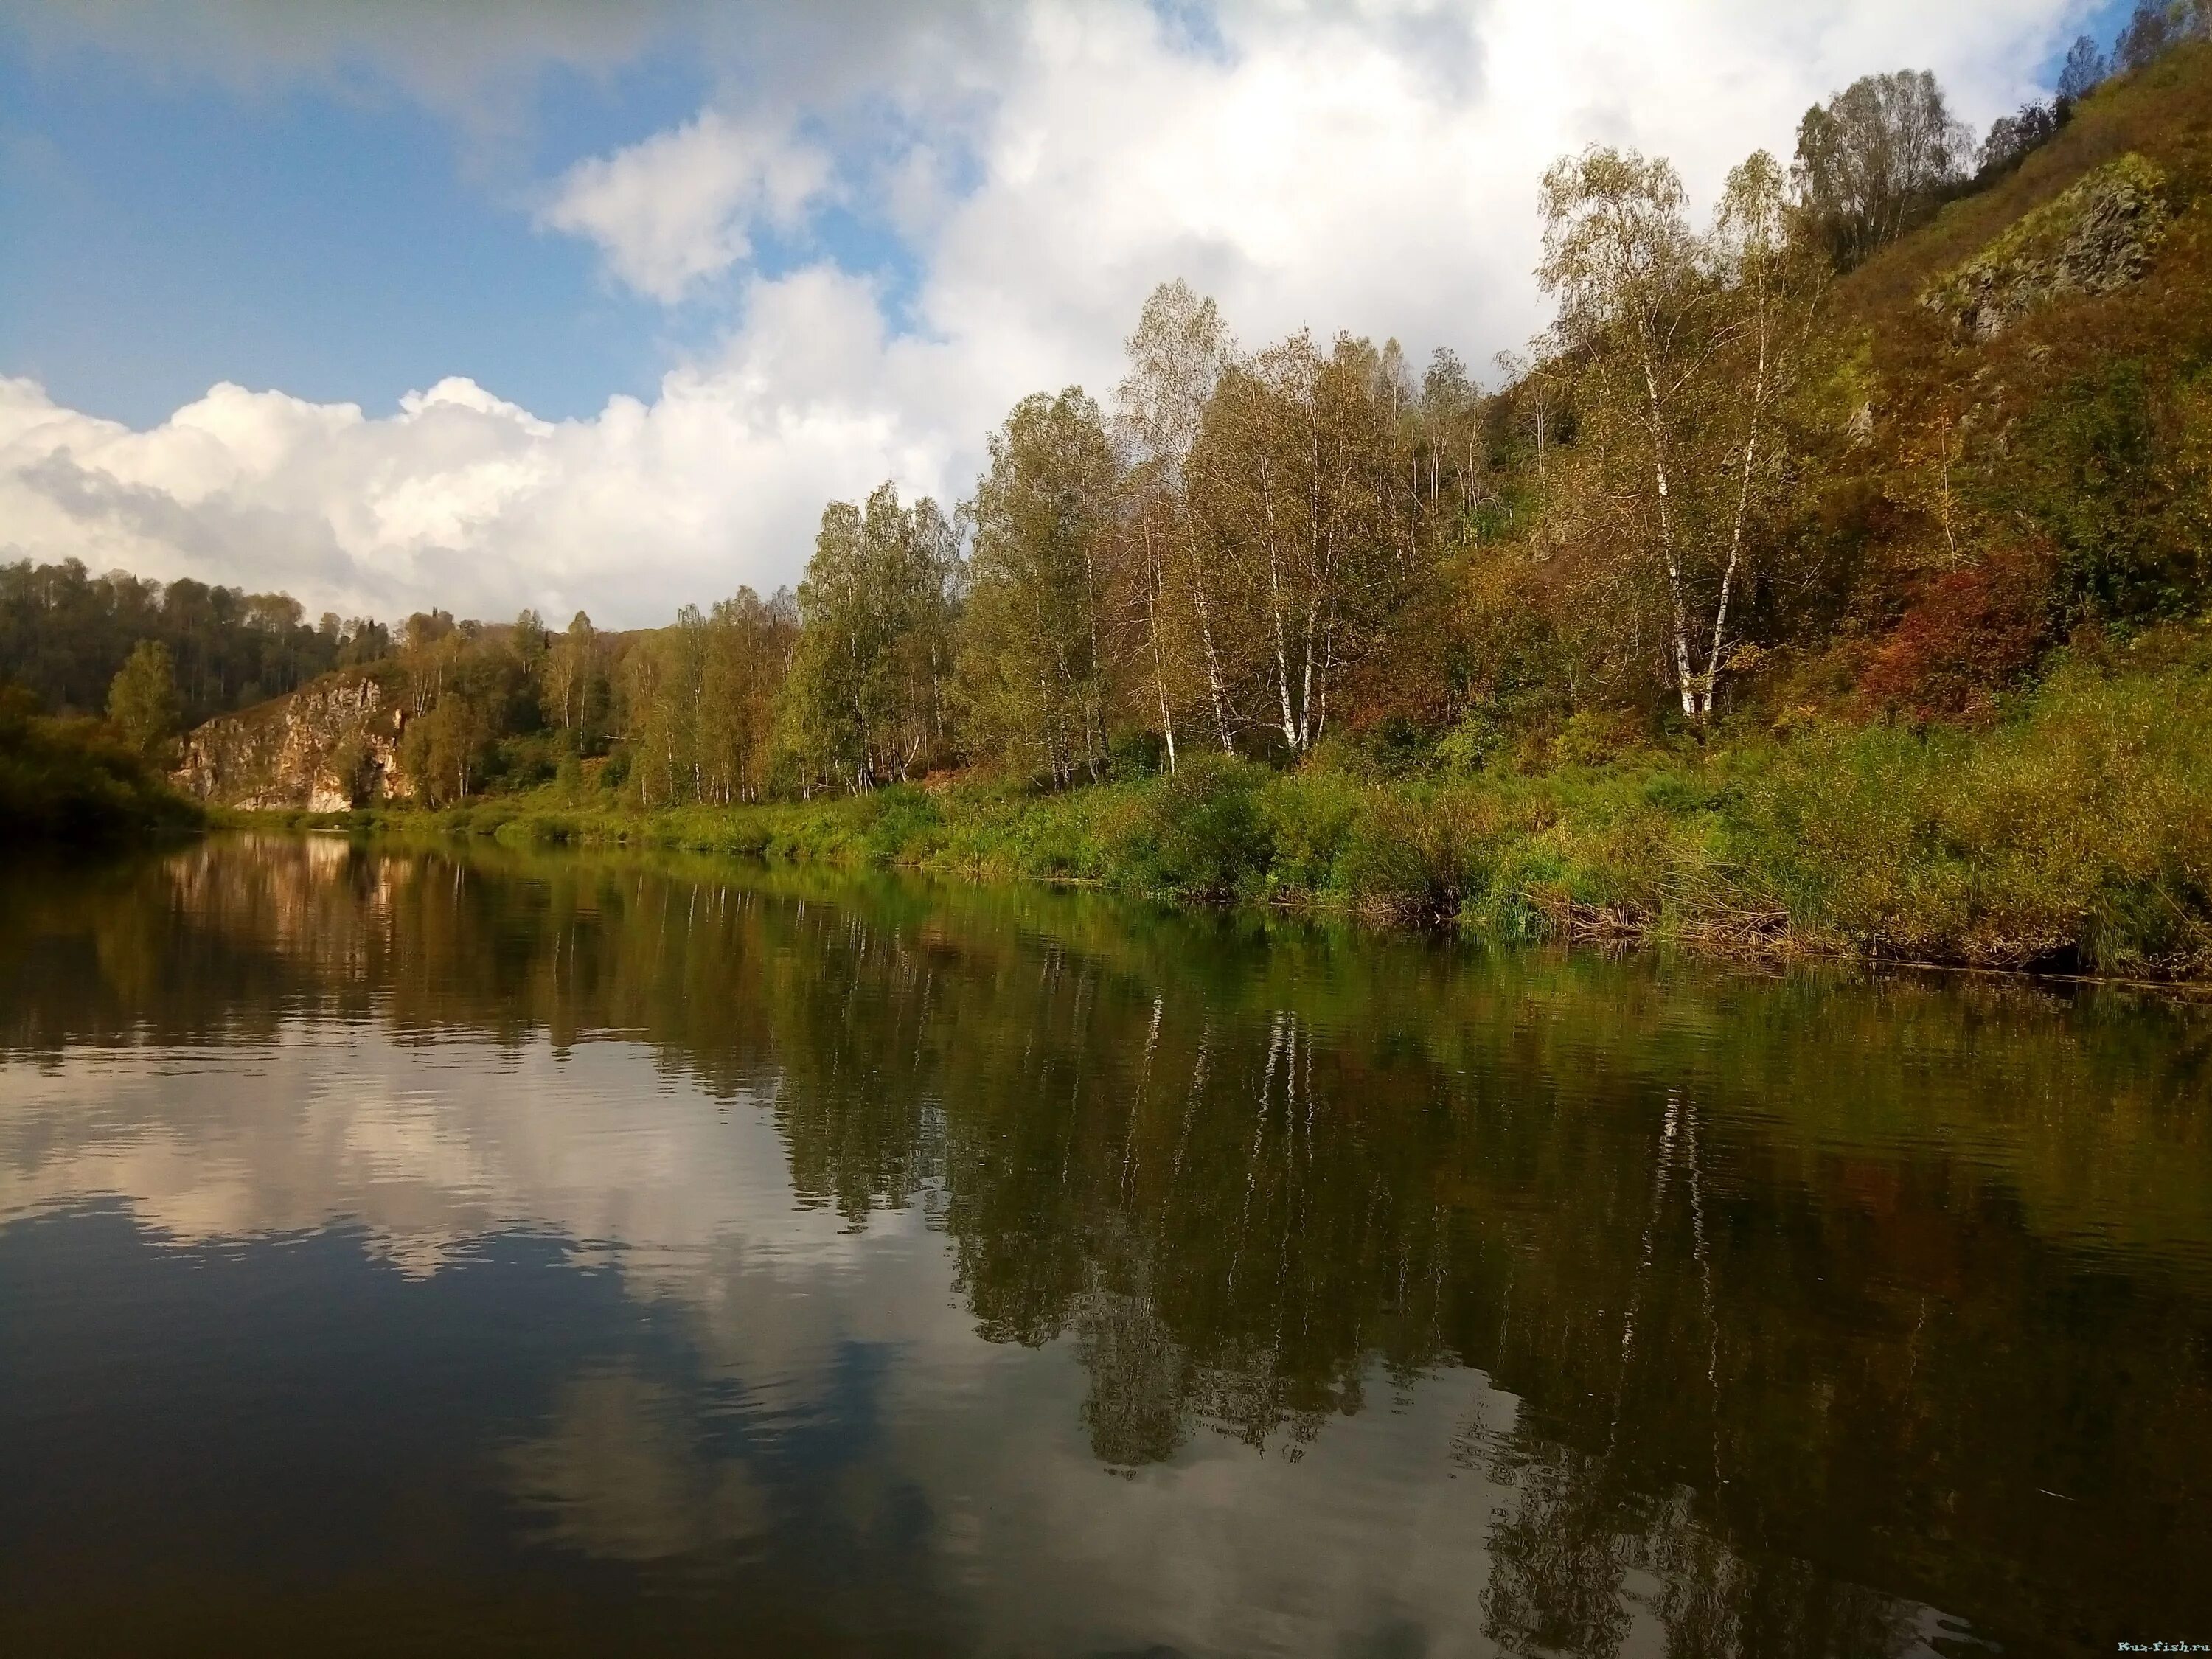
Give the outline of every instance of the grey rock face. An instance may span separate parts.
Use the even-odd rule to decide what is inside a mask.
[[[1950,317],[1962,331],[1979,340],[1992,339],[2028,313],[2064,296],[2110,293],[2143,276],[2171,219],[2162,172],[2141,155],[2128,155],[2090,173],[2060,196],[2029,214],[1981,252],[1940,279],[1922,297],[1923,305]]]

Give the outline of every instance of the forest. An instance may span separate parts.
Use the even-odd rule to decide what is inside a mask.
[[[141,641],[156,641],[167,652],[179,702],[179,718],[186,726],[289,692],[322,673],[388,655],[392,643],[382,624],[329,614],[309,626],[300,602],[283,593],[253,594],[184,577],[164,585],[118,571],[93,577],[79,560],[40,566],[26,559],[0,565],[0,671],[57,714],[97,714],[105,709],[112,680]]]
[[[1540,182],[1548,328],[1484,378],[1447,349],[1415,366],[1395,342],[1310,332],[1248,345],[1209,298],[1170,281],[1143,304],[1117,386],[1034,393],[1008,412],[969,499],[830,502],[797,591],[736,596],[635,634],[418,614],[395,628],[330,617],[309,629],[288,599],[20,564],[0,573],[0,665],[55,702],[88,708],[138,638],[166,641],[184,724],[343,665],[368,668],[404,703],[410,805],[566,815],[557,830],[1113,880],[1182,892],[1331,895],[1463,914],[1485,893],[1556,930],[1638,933],[1686,906],[1722,933],[1819,935],[1913,955],[2167,968],[2212,960],[2212,829],[2186,806],[2212,784],[2212,665],[2204,633],[2212,531],[2212,303],[2202,202],[2212,177],[2212,9],[2142,5],[2107,58],[2084,37],[2051,97],[1971,134],[1926,71],[1869,75],[1805,113],[1790,161],[1753,154],[1700,216],[1668,161],[1598,146],[1559,161]]]

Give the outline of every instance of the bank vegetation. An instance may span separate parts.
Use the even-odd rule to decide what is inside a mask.
[[[1171,281],[1143,305],[1115,386],[1038,392],[1008,412],[967,501],[904,500],[892,484],[825,509],[803,582],[766,598],[749,589],[654,630],[461,622],[441,611],[325,629],[404,720],[388,756],[336,745],[313,791],[352,801],[356,824],[409,817],[553,839],[635,840],[1435,916],[1498,928],[2148,974],[2212,969],[2212,782],[2205,643],[2212,555],[2212,49],[2199,3],[2142,6],[2106,58],[2080,42],[2054,94],[1972,138],[1924,71],[1870,75],[1806,113],[1790,161],[1755,153],[1729,173],[1704,213],[1666,161],[1599,145],[1557,162],[1539,190],[1550,326],[1484,380],[1448,350],[1416,367],[1394,342],[1311,332],[1248,344],[1208,298]]]

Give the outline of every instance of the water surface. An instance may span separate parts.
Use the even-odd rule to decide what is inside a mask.
[[[2115,1641],[2212,1638],[2212,1014],[2138,993],[1522,954],[1227,916],[1169,916],[1071,893],[936,889],[687,863],[229,839],[125,865],[9,872],[0,886],[0,1642],[9,1654],[834,1653],[1814,1656],[2112,1652]]]

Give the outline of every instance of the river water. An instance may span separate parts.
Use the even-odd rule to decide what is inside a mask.
[[[1232,915],[1171,915],[1076,893],[931,887],[710,863],[229,838],[122,864],[14,869],[0,878],[0,1650],[13,1654],[1929,1655],[2111,1652],[2119,1640],[2212,1640],[2212,1010],[2147,993],[1521,952]]]

